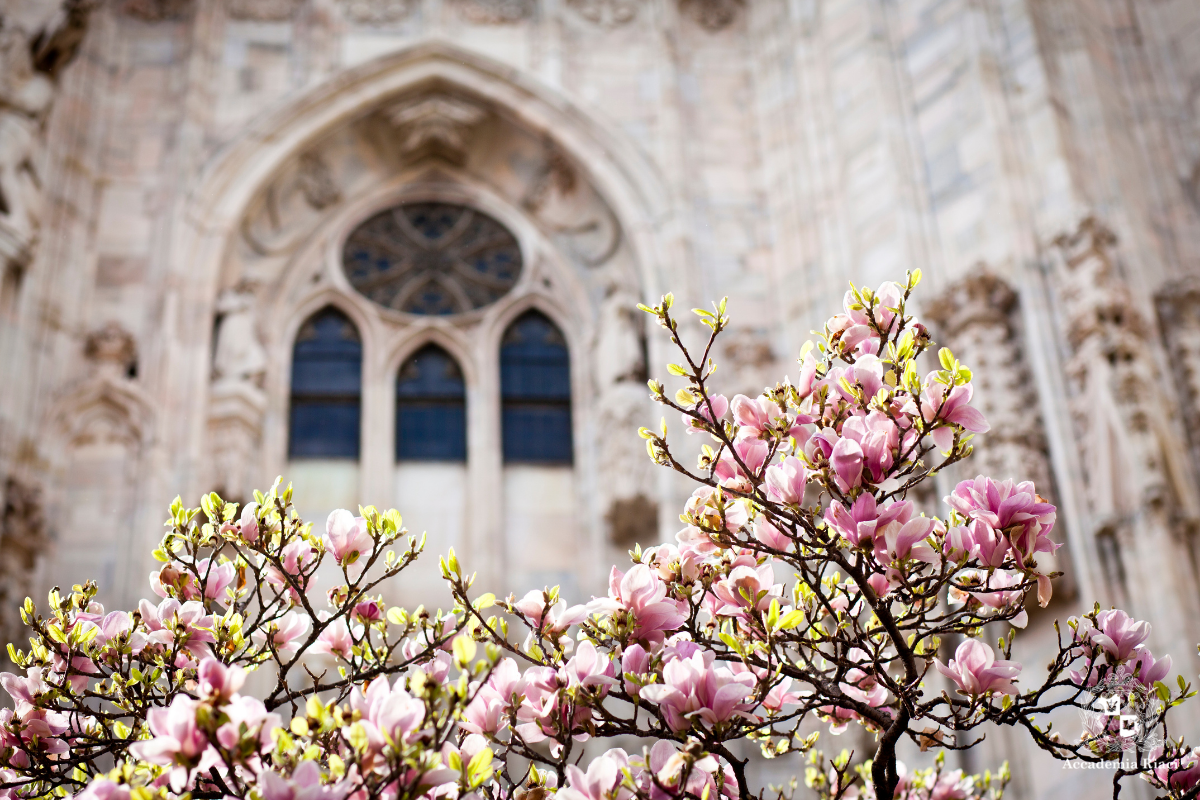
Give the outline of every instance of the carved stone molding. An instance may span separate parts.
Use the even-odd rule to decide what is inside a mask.
[[[1024,355],[1017,319],[1019,300],[1014,289],[985,265],[979,264],[964,278],[949,286],[925,308],[922,316],[934,326],[937,339],[973,370],[974,404],[990,422],[991,430],[975,439],[976,455],[966,468],[973,474],[981,472],[997,479],[1032,480],[1043,495],[1052,495],[1052,477],[1037,396]]]
[[[264,256],[277,256],[289,252],[309,235],[322,213],[341,202],[344,196],[338,177],[321,152],[314,150],[303,153],[289,163],[262,193],[242,222],[242,233],[245,241],[256,254]]]
[[[227,0],[227,12],[231,18],[240,20],[263,21],[283,21],[289,19],[294,15],[302,0]]]
[[[531,17],[535,8],[535,0],[459,0],[458,4],[462,17],[469,22],[477,24],[511,24],[521,22]]]
[[[193,4],[193,0],[125,0],[121,7],[122,11],[127,15],[148,22],[160,22],[180,19],[188,14]]]
[[[567,0],[567,5],[580,15],[591,22],[604,27],[612,28],[624,25],[635,19],[640,0]]]
[[[4,485],[3,510],[0,514],[0,633],[9,641],[19,641],[24,627],[17,609],[24,598],[31,595],[37,562],[48,545],[45,511],[40,487],[10,475]]]
[[[707,30],[714,32],[719,31],[733,24],[744,9],[745,5],[744,0],[679,0],[679,9],[681,14],[695,22]]]
[[[1185,653],[1197,611],[1190,590],[1197,579],[1183,544],[1200,511],[1178,407],[1159,367],[1167,361],[1133,292],[1121,276],[1117,236],[1098,219],[1087,216],[1075,229],[1053,239],[1051,276],[1062,333],[1070,346],[1067,360],[1068,398],[1084,482],[1084,521],[1100,555],[1105,544],[1111,548],[1102,572],[1107,585],[1125,583],[1112,596],[1127,592],[1137,613],[1155,620],[1159,646]]]
[[[399,22],[408,16],[416,6],[416,0],[337,0],[343,15],[351,22],[368,25],[379,25]]]
[[[1200,280],[1194,277],[1167,285],[1156,295],[1156,305],[1165,344],[1175,369],[1171,371],[1182,402],[1184,427],[1189,439],[1194,464],[1200,469]]]
[[[401,101],[385,110],[383,114],[398,133],[400,154],[406,158],[414,160],[429,155],[436,155],[454,163],[464,161],[470,134],[487,116],[486,110],[468,100],[448,95],[439,94]]]
[[[226,381],[213,384],[207,427],[209,447],[212,457],[210,485],[225,498],[245,498],[252,489],[255,477],[252,466],[262,436],[263,418],[267,404],[266,393],[250,382],[232,382]]]

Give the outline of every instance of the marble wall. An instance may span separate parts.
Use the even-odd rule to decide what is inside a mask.
[[[1048,615],[1064,617],[1095,601],[1121,604],[1154,622],[1156,643],[1192,674],[1200,629],[1196,572],[1200,391],[1200,14],[1189,0],[231,0],[117,0],[55,4],[12,0],[0,25],[0,473],[6,486],[0,545],[4,600],[97,576],[106,602],[128,604],[141,595],[166,504],[215,487],[237,498],[281,475],[296,482],[304,508],[318,517],[339,504],[398,505],[412,528],[429,529],[431,550],[453,546],[490,587],[519,590],[553,581],[579,599],[603,590],[608,568],[632,542],[671,536],[687,487],[648,464],[635,428],[658,421],[641,383],[666,357],[664,344],[629,308],[669,290],[691,307],[728,294],[735,327],[719,356],[730,391],[754,392],[791,368],[799,346],[839,302],[847,281],[874,284],[920,266],[926,277],[921,304],[939,339],[990,373],[979,400],[995,424],[977,459],[998,474],[1035,478],[1061,508],[1061,585]],[[354,226],[382,208],[409,200],[467,203],[500,221],[518,239],[525,265],[515,287],[492,305],[455,317],[424,317],[382,309],[352,289],[341,267],[341,245]],[[362,447],[357,464],[288,461],[287,426],[291,346],[304,319],[332,304],[356,324],[363,342]],[[573,466],[506,466],[501,462],[499,343],[507,324],[535,308],[562,327],[571,355]],[[433,341],[460,362],[467,391],[468,461],[427,468],[394,461],[394,383],[404,358]],[[997,735],[972,767],[1003,756],[1019,762],[1014,797],[1091,797],[1086,773],[1065,771]],[[438,592],[418,581],[393,589],[406,602]]]

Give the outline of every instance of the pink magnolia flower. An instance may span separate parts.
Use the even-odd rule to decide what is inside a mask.
[[[589,612],[586,605],[577,605],[568,607],[564,600],[558,601],[547,609],[545,592],[540,590],[531,590],[519,601],[514,604],[515,608],[527,617],[535,629],[540,629],[548,636],[552,637],[587,619]]]
[[[203,771],[220,762],[219,756],[209,745],[207,737],[197,724],[196,715],[200,702],[181,693],[175,697],[170,706],[163,708],[153,708],[148,712],[147,721],[154,738],[130,745],[129,750],[134,757],[152,764],[171,767],[168,774],[173,791],[180,792],[187,784],[192,770]]]
[[[1147,622],[1134,620],[1122,610],[1113,609],[1097,613],[1095,626],[1085,620],[1079,625],[1077,636],[1102,648],[1108,655],[1112,664],[1124,663],[1149,636],[1151,632],[1151,625]]]
[[[967,639],[958,646],[955,652],[955,658],[950,660],[949,665],[943,665],[938,659],[934,659],[935,667],[944,675],[955,683],[963,694],[974,696],[990,692],[1016,695],[1018,691],[1011,681],[1021,672],[1021,665],[1012,661],[996,660],[993,650],[987,644],[975,639]]]
[[[680,732],[690,729],[694,720],[710,728],[737,717],[752,719],[749,713],[754,703],[743,702],[754,690],[755,677],[747,672],[736,674],[728,667],[713,667],[715,654],[711,652],[697,652],[690,657],[670,660],[663,668],[663,683],[643,687],[640,692],[642,699],[659,706],[672,730]]]
[[[760,397],[753,399],[740,394],[734,396],[731,406],[735,423],[739,426],[738,438],[759,438],[783,417],[783,413],[775,402],[765,397]]]
[[[843,437],[838,439],[831,452],[829,459],[835,481],[839,489],[844,493],[861,484],[864,461],[864,453],[859,443],[852,439]]]
[[[702,486],[695,490],[685,505],[684,516],[694,521],[696,525],[711,530],[719,530],[723,528],[736,534],[750,520],[745,505],[727,496],[723,499],[724,521],[722,518],[717,491],[707,486]]]
[[[869,414],[862,416],[854,416],[846,420],[842,428],[841,435],[843,439],[850,439],[858,443],[862,452],[863,465],[872,482],[879,483],[886,477],[894,462],[894,452],[899,445],[899,430],[894,422],[878,410],[872,410]]]
[[[883,526],[881,530],[882,534],[875,537],[875,557],[880,564],[889,565],[895,562],[913,559],[933,564],[938,562],[937,551],[926,541],[942,525],[939,521],[918,515],[902,523],[898,519]]]
[[[1161,784],[1180,794],[1188,792],[1200,784],[1200,747],[1178,758],[1173,759],[1160,764],[1154,768],[1153,773]]]
[[[738,439],[733,446],[736,456],[727,450],[721,456],[713,467],[714,474],[722,486],[744,492],[749,492],[752,488],[747,472],[741,468],[744,464],[750,475],[758,476],[769,452],[768,442],[757,439]]]
[[[333,621],[324,629],[310,648],[308,652],[339,656],[344,659],[349,659],[352,654],[352,650],[354,643],[349,628],[344,620],[340,618]]]
[[[973,395],[973,386],[969,384],[956,386],[947,393],[947,386],[937,379],[937,373],[933,372],[926,377],[919,410],[915,398],[904,406],[904,411],[915,416],[919,413],[928,426],[937,422],[952,423],[972,433],[986,433],[991,427],[980,412],[969,405]],[[952,444],[955,431],[954,426],[942,425],[933,429],[932,438],[937,446],[947,451]]]
[[[640,677],[647,676],[650,671],[650,657],[646,650],[639,644],[634,644],[625,649],[622,655],[621,670],[623,676],[632,675]],[[623,683],[624,691],[632,697],[638,697],[640,692],[640,685],[626,677]]]
[[[343,508],[332,512],[327,519],[326,532],[322,539],[326,551],[332,554],[339,565],[343,567],[352,581],[361,573],[365,562],[374,548],[374,540],[370,533],[365,518],[356,517]]]
[[[667,597],[665,584],[645,564],[637,564],[624,574],[614,566],[610,572],[609,589],[609,598],[594,599],[588,609],[611,613],[624,610],[629,613],[631,625],[630,638],[653,644],[661,643],[667,633],[679,627],[686,619],[686,604]]]
[[[227,750],[237,750],[243,737],[248,737],[256,743],[256,749],[271,745],[274,731],[282,725],[279,714],[268,712],[262,701],[257,698],[236,694],[222,709],[230,720],[217,729],[216,736],[219,744]]]
[[[788,504],[803,504],[808,477],[807,470],[802,461],[794,456],[788,456],[779,464],[768,467],[764,477],[767,488],[768,496],[778,502]]]
[[[903,525],[911,519],[913,508],[910,501],[897,501],[889,504],[880,510],[874,497],[865,492],[856,499],[850,509],[837,502],[831,503],[824,517],[827,524],[834,530],[842,535],[854,547],[874,546],[878,532],[894,524],[898,526]]]
[[[754,536],[757,541],[776,550],[787,552],[791,546],[792,540],[781,531],[764,516],[759,517],[754,529]]]
[[[789,692],[792,682],[792,678],[784,678],[774,684],[762,701],[761,706],[770,711],[781,712],[785,706],[796,705],[801,701],[801,694]]]
[[[213,618],[199,601],[189,601],[181,604],[173,598],[164,599],[156,608],[144,599],[138,604],[141,618],[148,631],[148,644],[158,644],[168,647],[178,644],[182,650],[197,658],[202,658],[211,654],[210,646],[215,640],[212,632]]]
[[[280,559],[283,569],[282,571],[273,564],[269,565],[266,571],[267,584],[286,589],[295,602],[299,603],[299,594],[293,582],[297,584],[301,592],[306,590],[309,577],[303,574],[315,558],[316,553],[310,544],[302,538],[296,538],[283,547],[280,553]]]
[[[724,604],[717,609],[718,614],[728,616],[745,616],[747,609],[764,610],[769,607],[772,599],[781,596],[783,586],[775,583],[772,564],[768,561],[757,567],[737,566],[730,571],[728,577],[713,584],[713,593]]]
[[[389,686],[386,676],[381,676],[372,681],[364,693],[356,687],[351,693],[350,702],[352,709],[362,714],[362,723],[367,734],[368,747],[372,755],[379,754],[388,741],[410,744],[420,735],[425,719],[425,706],[420,700],[411,696],[403,687],[403,678],[397,679],[395,686]]]
[[[597,649],[591,641],[582,641],[575,654],[559,671],[559,679],[564,679],[568,687],[585,689],[603,694],[607,693],[607,688],[617,682],[615,677],[615,667],[606,655]]]
[[[1170,671],[1172,664],[1171,656],[1167,655],[1160,659],[1156,659],[1154,655],[1143,645],[1135,650],[1133,659],[1127,664],[1128,668],[1134,672],[1139,681],[1149,688],[1157,681],[1161,681],[1166,678]]]
[[[130,800],[130,787],[126,784],[118,784],[106,778],[101,777],[92,781],[85,790],[74,796],[76,800]]]
[[[690,409],[711,424],[716,424],[725,415],[729,408],[729,401],[724,395],[711,395],[707,402],[702,399]],[[702,432],[703,429],[697,426],[697,420],[687,414],[681,414],[687,433]]]
[[[203,698],[212,698],[227,702],[241,687],[245,683],[246,671],[240,666],[226,666],[215,658],[210,656],[202,660],[197,670],[197,692]]]
[[[998,531],[1006,532],[1015,555],[1024,562],[1038,552],[1055,552],[1061,545],[1053,542],[1048,535],[1055,525],[1056,507],[1039,499],[1032,482],[994,481],[981,475],[972,480],[963,480],[945,500],[960,513],[972,520],[978,520]]]
[[[613,749],[592,761],[585,772],[576,765],[571,764],[566,766],[567,785],[558,791],[556,796],[562,800],[622,800],[631,796],[632,792],[621,787],[623,772],[629,765],[628,757],[623,750]]]
[[[264,771],[260,777],[259,784],[263,800],[343,800],[351,789],[342,782],[328,786],[322,786],[320,766],[314,761],[302,761],[295,769],[291,778],[286,778],[273,771]]]
[[[310,621],[307,617],[289,610],[278,619],[268,623],[254,631],[251,635],[252,641],[261,649],[266,649],[268,640],[273,644],[276,651],[281,654],[292,654],[298,651],[309,631]]]

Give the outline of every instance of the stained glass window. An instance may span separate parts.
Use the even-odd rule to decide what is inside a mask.
[[[455,360],[439,347],[428,344],[406,362],[399,372],[396,385],[396,454],[398,460],[466,461],[466,424],[465,385],[461,370]]]
[[[457,314],[486,306],[506,294],[518,280],[524,263],[515,237],[495,219],[465,206],[446,203],[406,203],[371,216],[350,234],[343,250],[343,268],[353,288],[377,304],[408,313],[426,315]]]
[[[501,374],[503,453],[505,462],[555,464],[571,464],[573,457],[571,418],[570,362],[565,340],[558,328],[542,314],[532,310],[519,318],[507,329],[502,341],[500,360]]]
[[[362,345],[357,329],[345,315],[333,308],[326,308],[311,316],[301,328],[294,343],[289,416],[289,455],[295,458],[359,458]]]

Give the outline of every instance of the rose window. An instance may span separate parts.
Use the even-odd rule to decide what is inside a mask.
[[[343,252],[343,269],[353,288],[375,303],[402,312],[424,315],[449,315],[463,313],[489,305],[510,291],[520,276],[523,263],[519,246],[513,234],[491,217],[464,205],[428,202],[403,204],[376,214],[359,225],[348,237]]]

